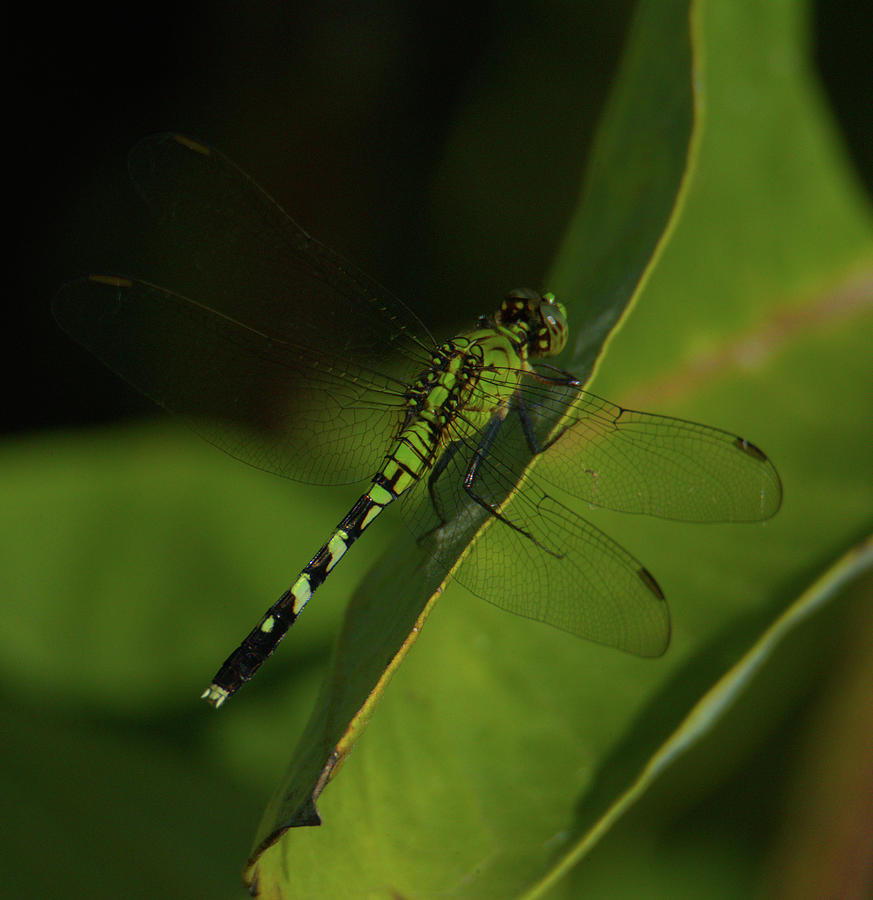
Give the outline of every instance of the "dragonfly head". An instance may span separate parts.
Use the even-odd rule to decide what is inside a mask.
[[[495,317],[497,324],[505,326],[522,325],[528,335],[528,350],[530,358],[556,356],[564,347],[568,337],[567,312],[563,304],[557,301],[553,293],[541,293],[528,289],[516,289],[507,294]]]

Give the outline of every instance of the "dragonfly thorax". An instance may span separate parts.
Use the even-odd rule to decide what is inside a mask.
[[[553,293],[541,293],[528,289],[516,289],[507,294],[494,318],[497,326],[508,330],[526,345],[526,358],[548,357],[557,355],[565,346],[568,336],[567,312],[563,304],[557,301]]]
[[[520,341],[513,327],[497,326],[491,323],[486,326],[458,336],[437,348],[430,365],[406,390],[406,412],[396,439],[396,447],[383,470],[393,491],[400,493],[432,466],[441,453],[453,442],[472,440],[498,414],[505,410],[527,368],[527,340]],[[397,463],[402,471],[396,470],[392,463]]]

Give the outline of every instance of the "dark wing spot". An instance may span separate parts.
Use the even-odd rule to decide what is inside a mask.
[[[656,597],[660,600],[665,600],[665,597],[659,585],[652,574],[645,568],[641,567],[637,573],[641,580]]]
[[[752,443],[738,436],[734,441],[734,445],[741,451],[746,453],[757,460],[763,462],[767,462],[768,458],[765,453]]]

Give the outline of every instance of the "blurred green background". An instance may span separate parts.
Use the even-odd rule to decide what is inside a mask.
[[[246,469],[180,431],[56,329],[47,308],[59,283],[90,271],[138,272],[147,218],[124,171],[126,149],[147,132],[177,129],[216,146],[250,172],[310,230],[402,296],[428,321],[451,329],[491,306],[509,287],[540,284],[577,202],[587,150],[618,63],[633,3],[571,3],[299,5],[254,2],[108,11],[18,9],[13,24],[10,127],[12,207],[20,221],[9,268],[18,282],[7,306],[7,436],[0,451],[6,494],[0,513],[7,585],[3,646],[3,787],[6,846],[0,876],[10,895],[58,897],[242,897],[238,874],[262,810],[308,713],[348,593],[366,568],[367,557],[349,558],[307,613],[306,625],[241,705],[216,717],[195,698],[216,665],[356,494],[294,487]],[[690,757],[682,773],[654,789],[582,865],[565,888],[567,896],[701,896],[739,896],[752,885],[765,894],[789,896],[779,878],[797,858],[786,822],[804,826],[803,803],[832,771],[855,777],[865,767],[838,738],[873,727],[857,710],[872,679],[860,635],[870,636],[869,579],[846,599],[847,614],[821,623],[803,669],[769,672],[755,700]],[[869,56],[873,26],[860,3],[814,3],[809,38],[824,97],[857,176],[858,204],[869,203],[873,172]],[[796,578],[800,594],[840,547],[824,546]],[[793,415],[826,415],[825,391],[791,407]],[[621,402],[641,387],[613,375],[608,395]],[[840,829],[823,787],[819,818]],[[373,552],[387,545],[389,534],[372,534]],[[871,782],[860,779],[849,794],[860,797]],[[27,357],[14,357],[22,334]]]

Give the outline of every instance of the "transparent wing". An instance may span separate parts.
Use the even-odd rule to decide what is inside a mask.
[[[94,276],[67,284],[55,297],[52,309],[60,325],[101,360],[157,403],[187,419],[194,429],[219,448],[248,463],[283,476],[314,483],[331,484],[361,479],[376,471],[402,418],[402,387],[388,377],[359,367],[322,349],[276,339],[180,295],[144,282],[110,276]]]
[[[278,340],[328,347],[334,354],[372,363],[377,370],[397,360],[412,362],[416,372],[429,358],[434,342],[424,324],[401,301],[334,252],[314,239],[244,172],[218,151],[179,135],[161,134],[144,138],[131,150],[128,162],[131,177],[160,220],[167,242],[164,253],[173,260],[174,274],[185,282],[171,285],[185,295]]]
[[[95,276],[66,285],[54,300],[54,312],[62,327],[123,377],[160,404],[185,417],[211,442],[248,463],[299,480],[327,484],[358,480],[375,472],[401,421],[404,386],[428,365],[434,344],[426,328],[407,307],[350,264],[313,239],[241,170],[218,152],[175,134],[145,138],[130,151],[130,176],[159,217],[176,291],[131,278]]]
[[[555,485],[594,506],[691,522],[748,522],[764,520],[775,514],[781,504],[782,488],[777,471],[765,454],[751,443],[730,432],[686,420],[626,409],[581,390],[576,383],[545,384],[528,377],[520,391],[514,413],[528,416],[536,441],[547,450],[537,457],[535,468],[538,479]],[[494,450],[530,457],[530,446]]]
[[[550,495],[530,473],[524,474],[523,449],[528,440],[517,418],[504,421],[492,452],[479,458],[480,445],[461,436],[449,450],[438,479],[419,488],[414,506],[408,508],[419,539],[431,541],[433,557],[451,565],[462,547],[477,538],[453,574],[469,590],[497,606],[518,615],[547,623],[569,633],[641,656],[658,656],[666,650],[670,636],[669,610],[658,585],[641,563],[620,545]],[[473,462],[478,459],[476,471],[468,494],[464,482]]]
[[[670,636],[669,613],[658,583],[635,557],[560,501],[552,486],[600,507],[690,521],[757,521],[775,514],[781,501],[781,484],[774,467],[759,449],[731,433],[683,420],[626,410],[583,391],[572,377],[542,370],[549,383],[528,375],[502,418],[495,416],[488,427],[477,433],[461,411],[453,426],[453,440],[409,509],[418,538],[432,542],[434,557],[451,566],[462,556],[453,575],[471,591],[502,608],[586,638],[644,656],[657,656],[665,650]],[[475,540],[469,552],[461,556],[464,546]]]
[[[670,642],[669,609],[656,582],[636,558],[609,537],[529,481],[501,510],[508,523],[493,518],[472,551],[462,562],[456,577],[472,592],[507,611],[551,625],[578,636],[645,657],[661,656]]]

